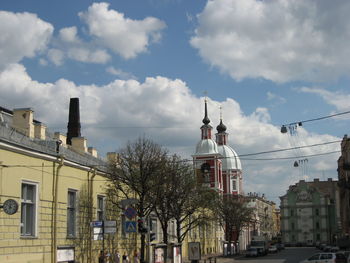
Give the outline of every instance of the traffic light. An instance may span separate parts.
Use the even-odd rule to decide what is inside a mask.
[[[150,233],[150,242],[154,241],[156,238],[156,233]]]
[[[147,233],[148,230],[147,227],[144,226],[144,221],[141,217],[137,222],[138,222],[138,232],[141,233]]]

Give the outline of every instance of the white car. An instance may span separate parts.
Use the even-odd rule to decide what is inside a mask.
[[[316,254],[315,254],[309,258],[300,262],[301,263],[347,263],[347,259],[344,254],[340,253],[318,253]]]
[[[278,251],[277,247],[275,245],[271,245],[268,249],[268,252],[271,253],[277,253]]]

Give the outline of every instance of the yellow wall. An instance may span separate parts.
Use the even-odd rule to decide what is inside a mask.
[[[0,149],[0,164],[2,164],[2,168],[0,168],[0,193],[1,203],[8,199],[15,199],[19,205],[19,209],[17,213],[13,215],[7,215],[4,211],[0,210],[0,262],[16,262],[20,263],[31,262],[51,262],[52,227],[53,183],[54,176],[57,172],[58,163],[54,160],[46,160],[50,156],[31,156],[27,153],[10,151],[5,149]],[[78,191],[78,198],[82,189],[87,186],[89,176],[91,177],[92,173],[88,167],[71,167],[66,164],[59,170],[57,228],[57,246],[70,245],[76,244],[76,239],[67,239],[66,227],[67,203],[68,189],[73,189]],[[37,237],[21,237],[20,232],[20,221],[21,185],[23,181],[37,183],[38,190],[37,233]],[[106,179],[100,175],[96,175],[94,179],[93,196],[93,206],[96,208],[97,199],[97,195],[103,195]],[[99,241],[93,241],[94,249],[93,259],[97,258],[98,245]],[[96,220],[96,209],[93,209],[93,219]]]

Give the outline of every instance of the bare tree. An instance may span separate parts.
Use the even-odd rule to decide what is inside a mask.
[[[240,196],[226,195],[221,198],[217,204],[216,209],[216,214],[222,226],[225,230],[225,237],[228,242],[232,241],[237,242],[240,233],[244,226],[249,223],[252,219],[253,214],[253,210],[247,207],[244,197]]]
[[[178,243],[182,243],[189,231],[197,226],[205,223],[212,219],[208,210],[214,203],[216,193],[212,191],[207,187],[203,187],[198,183],[194,173],[192,165],[183,160],[178,155],[174,155],[168,159],[163,176],[158,178],[158,182],[159,186],[154,195],[154,210],[160,222],[163,232],[163,241],[166,245],[168,242],[168,224],[171,219],[175,219],[176,223],[176,237]]]
[[[148,216],[152,209],[153,205],[151,201],[150,194],[153,193],[155,188],[158,187],[156,178],[162,175],[167,158],[167,151],[159,145],[148,139],[142,137],[133,142],[129,142],[126,147],[120,150],[115,163],[111,163],[110,184],[110,189],[113,190],[115,195],[119,197],[118,200],[127,199],[137,199],[137,201],[134,205],[140,218],[144,218]],[[140,239],[141,243],[140,260],[143,263],[145,259],[145,234],[141,233]]]

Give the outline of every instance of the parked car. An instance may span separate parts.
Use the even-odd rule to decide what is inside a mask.
[[[248,248],[246,251],[246,257],[257,257],[258,255],[258,249],[256,248]]]
[[[276,246],[278,250],[281,250],[285,249],[285,245],[282,243],[277,243]]]
[[[316,254],[315,254],[309,258],[300,262],[301,263],[347,263],[347,259],[344,254],[340,253],[318,253]]]
[[[332,247],[328,245],[324,247],[323,246],[323,251],[326,252],[331,252],[331,249]]]
[[[268,248],[268,252],[271,253],[277,253],[278,251],[277,247],[275,246],[277,245],[272,245]]]
[[[331,246],[330,252],[338,252],[339,251],[339,247],[335,246],[333,246],[332,248]]]
[[[337,253],[341,253],[344,254],[347,259],[347,263],[350,263],[350,251],[340,251]]]
[[[326,244],[322,243],[321,245],[320,243],[319,249],[322,250],[327,246]]]

